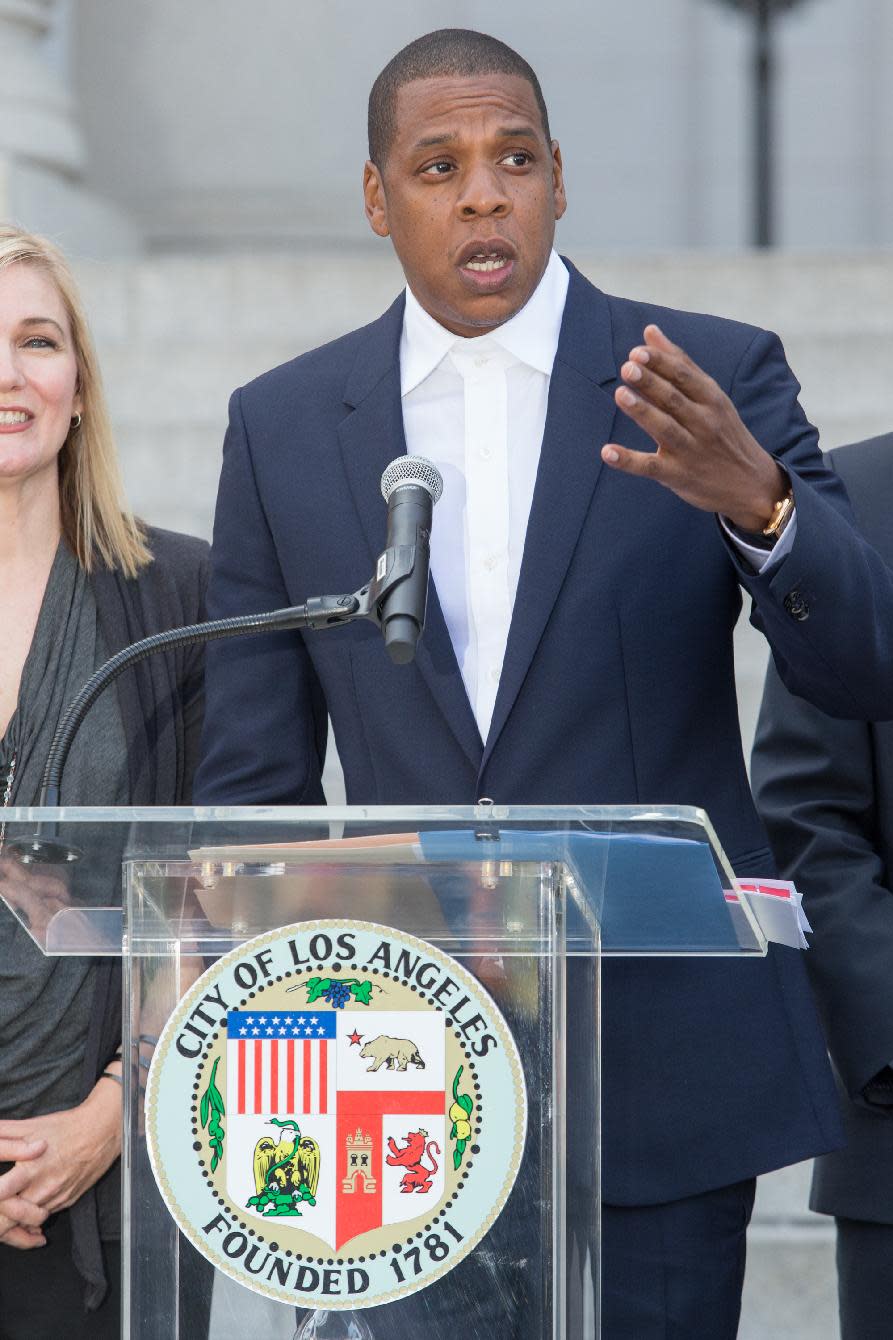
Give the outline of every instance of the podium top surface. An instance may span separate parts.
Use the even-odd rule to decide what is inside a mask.
[[[208,957],[276,926],[336,915],[400,926],[460,954],[762,954],[766,944],[704,811],[688,807],[504,806],[488,802],[469,807],[223,807],[0,809],[0,898],[44,953],[90,955],[150,952],[161,942],[176,941],[184,952]]]
[[[80,823],[144,822],[148,823],[237,821],[252,824],[275,821],[306,826],[325,824],[406,821],[416,818],[425,823],[454,822],[479,822],[490,819],[520,825],[534,820],[563,828],[594,823],[612,825],[618,823],[692,825],[716,841],[708,816],[703,808],[688,806],[638,805],[504,805],[484,799],[473,805],[339,806],[225,806],[63,807],[56,808],[18,807],[0,808],[0,824],[52,821]]]

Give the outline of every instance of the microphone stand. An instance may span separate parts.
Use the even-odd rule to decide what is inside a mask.
[[[195,624],[151,635],[120,651],[97,669],[65,710],[57,728],[48,753],[37,807],[59,807],[62,772],[74,739],[90,707],[111,683],[132,665],[155,654],[217,639],[307,628],[319,630],[345,625],[358,619],[368,619],[381,627],[381,609],[390,592],[414,573],[417,559],[417,545],[401,545],[385,550],[378,559],[375,578],[355,593],[314,597],[297,606],[264,613],[230,617]],[[6,847],[24,863],[64,864],[80,860],[82,851],[58,838],[58,821],[40,822],[35,832],[6,842]]]

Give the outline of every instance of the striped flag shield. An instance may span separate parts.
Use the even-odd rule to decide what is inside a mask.
[[[334,1047],[336,1035],[336,1016],[334,1011],[317,1010],[289,1012],[231,1012],[228,1018],[227,1069],[230,1114],[242,1116],[293,1114],[322,1115],[335,1111]]]
[[[251,1214],[267,1217],[247,1203],[258,1194],[258,1150],[266,1151],[268,1164],[287,1159],[297,1128],[301,1139],[313,1141],[318,1151],[319,1182],[312,1200],[299,1201],[294,1217],[278,1221],[316,1236],[337,1250],[365,1232],[433,1212],[444,1196],[443,1154],[447,1144],[444,1016],[437,1011],[357,1012],[315,1006],[292,1011],[233,1011],[228,1016],[226,1085],[229,1135],[225,1157],[228,1193]],[[397,1153],[420,1141],[425,1149],[420,1172],[409,1173],[411,1161]],[[286,1161],[281,1176],[291,1173]]]

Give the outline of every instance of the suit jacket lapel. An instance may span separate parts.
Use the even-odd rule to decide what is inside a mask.
[[[345,388],[344,401],[353,411],[338,425],[343,464],[368,547],[369,574],[385,543],[386,513],[380,490],[381,474],[389,462],[406,451],[400,392],[399,349],[405,299],[401,296],[379,320],[367,328]],[[425,628],[414,660],[446,721],[476,769],[480,764],[483,745],[467,695],[433,581],[429,583]]]
[[[485,765],[513,706],[537,648],[562,585],[602,469],[600,447],[610,439],[616,409],[611,392],[603,387],[617,378],[608,300],[568,264],[571,277],[557,352],[550,383],[548,411],[512,620],[494,712],[482,761]]]

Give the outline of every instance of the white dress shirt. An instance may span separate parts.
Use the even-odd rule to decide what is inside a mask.
[[[431,532],[431,572],[464,683],[483,742],[487,740],[508,637],[546,419],[549,387],[569,282],[569,273],[553,250],[540,283],[520,313],[485,335],[468,338],[454,335],[429,316],[408,288],[400,349],[401,396],[407,452],[428,458],[440,471],[444,484]],[[771,555],[747,545],[729,530],[730,537],[758,571],[780,559],[793,539],[793,517]]]
[[[444,487],[431,532],[431,571],[463,680],[483,740],[487,740],[511,619],[546,418],[549,385],[570,274],[553,251],[540,284],[518,314],[486,335],[470,338],[457,337],[434,320],[407,289],[400,358],[403,417],[408,452],[428,457],[443,475]]]

